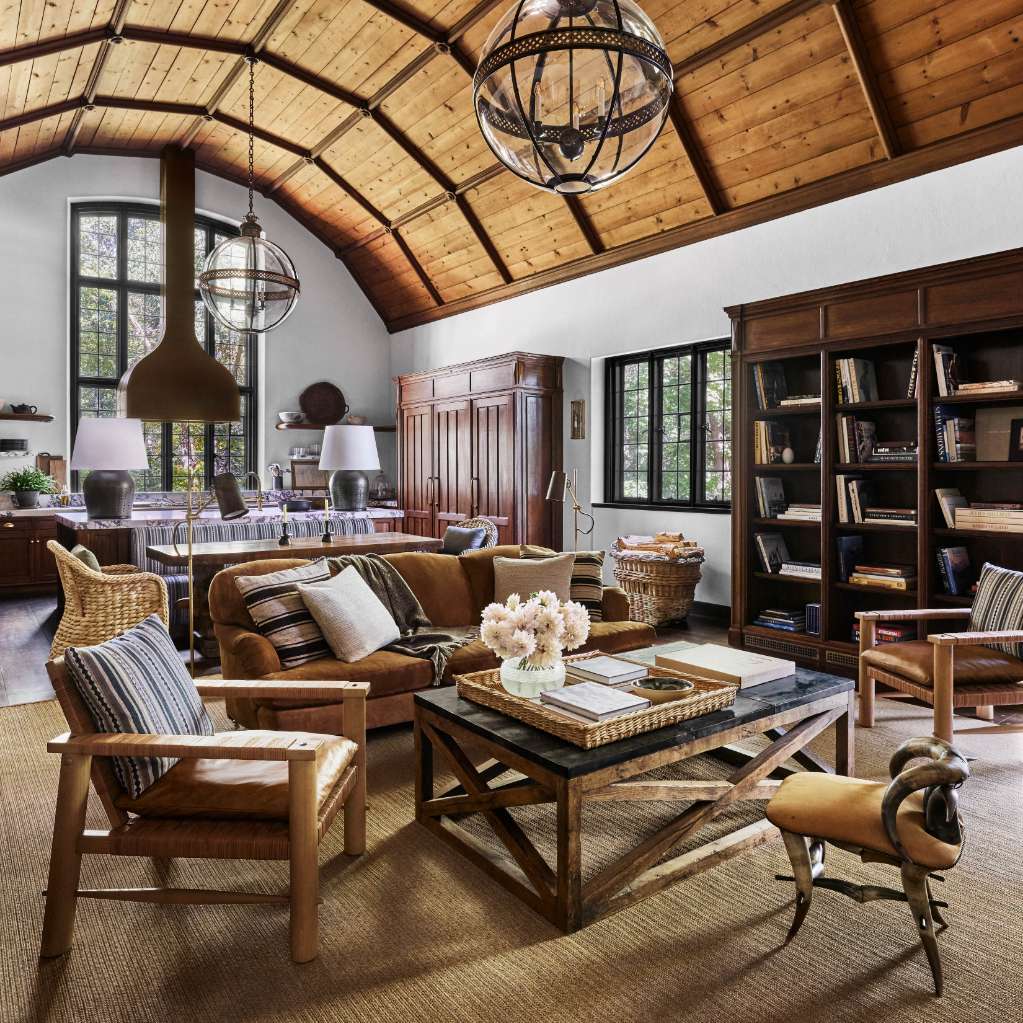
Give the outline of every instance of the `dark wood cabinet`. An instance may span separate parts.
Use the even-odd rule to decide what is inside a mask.
[[[528,542],[561,548],[561,506],[544,500],[551,469],[561,468],[562,358],[513,353],[506,355],[398,378],[400,502],[404,510],[406,531],[422,535],[442,536],[448,526],[469,517],[483,516],[496,523],[500,543]]]
[[[46,548],[46,541],[57,538],[56,523],[51,516],[6,518],[0,521],[0,591],[41,590],[51,590],[56,587],[57,579],[56,565],[52,556]]]

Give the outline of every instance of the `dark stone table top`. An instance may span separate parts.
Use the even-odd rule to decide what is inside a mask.
[[[562,777],[577,777],[646,755],[691,742],[833,696],[848,693],[854,688],[853,680],[798,667],[797,674],[742,690],[731,707],[589,750],[585,750],[492,709],[462,698],[453,686],[415,693],[415,703],[459,725],[496,745],[507,749]]]

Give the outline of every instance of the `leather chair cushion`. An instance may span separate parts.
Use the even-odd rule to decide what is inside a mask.
[[[408,552],[385,555],[385,559],[400,573],[418,599],[430,621],[436,626],[467,626],[477,624],[479,619],[468,580],[461,566],[462,558],[454,558],[449,555],[420,552]]]
[[[807,771],[787,777],[767,806],[767,819],[783,830],[806,836],[846,843],[897,857],[897,853],[888,838],[881,816],[882,799],[887,786],[882,783]],[[931,869],[947,869],[959,860],[961,846],[942,842],[925,832],[921,793],[914,793],[900,805],[897,817],[899,838],[913,862]]]
[[[144,817],[157,818],[239,818],[282,821],[288,820],[288,763],[283,761],[182,759],[137,799],[122,798],[117,802],[121,808]],[[306,733],[293,733],[298,736],[327,739],[317,759],[317,796],[320,807],[354,759],[357,745],[347,738]],[[241,732],[218,733],[217,737],[228,743],[234,739],[247,741],[260,736],[279,738],[280,732],[256,730]]]
[[[925,640],[883,644],[862,653],[861,657],[864,663],[873,668],[902,677],[920,686],[933,687],[933,659],[936,646]],[[1023,680],[1023,662],[1002,652],[981,646],[960,646],[955,648],[954,679],[956,685],[1000,683]]]

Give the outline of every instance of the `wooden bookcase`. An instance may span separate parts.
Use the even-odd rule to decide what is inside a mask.
[[[938,398],[932,345],[951,345],[962,358],[966,380],[1023,379],[1023,249],[726,309],[733,327],[733,436],[737,439],[733,478],[732,607],[731,644],[796,659],[799,663],[837,674],[855,675],[858,651],[851,638],[855,610],[969,606],[970,599],[944,593],[935,553],[938,546],[966,546],[974,577],[985,560],[1023,570],[1023,535],[947,528],[933,491],[954,486],[970,501],[1023,501],[1023,461],[939,463],[933,415],[935,404],[956,405],[966,412],[1011,402],[1023,408],[1023,395]],[[917,464],[842,465],[838,453],[836,418],[846,411],[875,422],[881,439],[918,439],[920,455]],[[838,581],[835,538],[848,534],[862,535],[866,560],[916,564],[917,587],[909,592],[869,589]],[[835,474],[856,471],[874,482],[880,504],[916,508],[917,525],[837,523]],[[822,581],[791,580],[763,573],[753,544],[756,532],[781,533],[793,559],[821,562]],[[788,502],[818,502],[822,504],[822,523],[760,518],[753,480],[757,475],[781,478]],[[789,394],[821,393],[821,406],[758,409],[752,367],[769,360],[783,365]],[[878,401],[840,405],[835,384],[835,361],[844,357],[873,359],[878,378]],[[795,455],[794,464],[754,465],[754,420],[775,419],[789,430]],[[810,602],[821,603],[821,636],[781,632],[752,624],[764,607],[797,609]],[[906,398],[914,352],[920,356],[917,398]],[[822,438],[822,462],[813,461],[818,430]]]

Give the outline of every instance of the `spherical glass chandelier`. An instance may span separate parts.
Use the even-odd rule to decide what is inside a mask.
[[[564,194],[580,194],[603,188],[629,171],[653,144],[667,117],[673,86],[673,66],[655,25],[632,0],[518,0],[495,27],[486,44],[473,83],[475,108],[483,136],[499,160],[517,175],[540,188]]]
[[[253,163],[254,85],[254,59],[249,59],[248,212],[240,226],[240,236],[227,239],[212,249],[198,278],[199,289],[206,308],[219,323],[233,331],[248,333],[260,333],[272,330],[284,322],[296,306],[301,288],[294,265],[284,249],[263,238],[253,207],[254,177]]]

